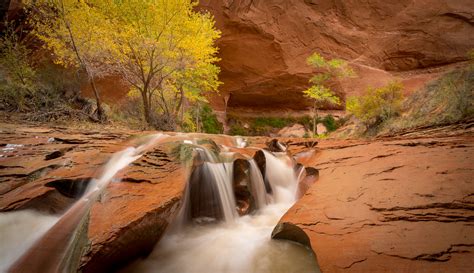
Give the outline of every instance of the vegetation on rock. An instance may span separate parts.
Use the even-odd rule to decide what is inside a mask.
[[[402,105],[403,114],[392,118],[386,121],[380,128],[380,133],[394,133],[409,129],[414,129],[418,127],[434,126],[450,124],[474,119],[474,67],[467,67],[454,70],[447,73],[438,79],[430,83],[426,86],[405,99]]]
[[[309,116],[295,117],[271,117],[241,118],[230,114],[228,122],[230,125],[230,129],[228,133],[231,135],[250,136],[277,136],[280,129],[291,126],[295,124],[300,124],[304,126],[307,132],[311,131],[313,124],[313,117]],[[330,132],[334,131],[344,124],[344,120],[340,119],[336,119],[330,114],[323,117],[318,117],[316,120],[316,124],[322,123],[327,129]],[[307,134],[308,138],[311,135]]]

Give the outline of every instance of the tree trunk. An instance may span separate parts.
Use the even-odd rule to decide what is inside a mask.
[[[316,123],[317,117],[317,113],[316,102],[314,102],[313,107],[313,138],[317,133],[317,127]]]
[[[96,100],[97,113],[97,117],[100,122],[103,122],[107,120],[107,117],[103,110],[102,105],[101,107],[101,102],[98,89],[96,87],[94,79],[89,76],[90,83]]]
[[[200,132],[200,123],[199,125],[200,119],[199,120],[200,112],[200,105],[198,101],[197,105],[196,116],[196,128],[197,132]]]
[[[84,61],[80,53],[75,41],[75,38],[72,31],[70,24],[67,20],[65,16],[65,12],[64,5],[63,1],[60,1],[61,6],[61,12],[62,18],[68,31],[69,36],[71,40],[72,46],[78,61],[82,68],[83,67],[86,71],[87,75],[92,87],[96,101],[97,107],[97,117],[100,122],[106,121],[107,118],[101,106],[101,103],[99,93],[97,88],[95,84],[94,78],[86,63]]]
[[[141,92],[143,102],[144,118],[144,119],[147,124],[147,125],[151,125],[150,109],[150,105],[149,104],[147,95],[145,90]]]

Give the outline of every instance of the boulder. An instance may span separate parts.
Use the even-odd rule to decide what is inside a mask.
[[[320,135],[326,134],[328,131],[325,125],[321,123],[318,123],[316,128],[317,130],[317,134]]]
[[[249,169],[250,165],[248,161],[244,159],[236,159],[233,164],[233,186],[234,192],[239,214],[242,215],[248,214],[251,210],[256,208],[250,190],[250,186]]]
[[[307,133],[306,129],[303,125],[299,124],[293,124],[295,125],[285,127],[281,129],[278,133],[278,136],[283,137],[293,137],[300,138],[304,137]]]

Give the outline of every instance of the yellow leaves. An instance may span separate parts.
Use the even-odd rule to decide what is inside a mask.
[[[172,100],[176,100],[176,94],[183,94],[191,101],[200,101],[205,100],[203,93],[217,90],[222,83],[218,80],[219,69],[214,63],[220,59],[216,57],[218,50],[214,42],[222,35],[214,26],[214,19],[209,13],[195,12],[198,1],[191,0],[36,0],[35,9],[41,11],[32,17],[35,35],[54,53],[56,63],[66,66],[87,66],[95,78],[107,73],[119,73],[136,89],[143,93],[161,95],[151,99],[153,103],[173,105]],[[163,109],[170,108],[165,105],[158,105]]]
[[[304,93],[306,97],[310,98],[318,102],[328,102],[330,103],[339,105],[340,103],[340,99],[328,88],[323,85],[314,85],[302,92]]]
[[[403,85],[399,82],[392,82],[387,85],[379,88],[375,88],[369,87],[366,94],[364,96],[347,98],[346,106],[347,110],[368,125],[376,123],[389,118],[399,112],[403,99]]]

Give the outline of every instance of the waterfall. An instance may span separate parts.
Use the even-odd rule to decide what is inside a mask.
[[[17,211],[0,213],[0,272],[7,272],[8,268],[22,255],[45,233],[58,221],[58,216],[44,214],[33,210],[21,210]]]
[[[264,180],[262,175],[254,159],[250,159],[249,161],[250,167],[250,182],[252,190],[252,193],[256,203],[257,209],[261,209],[267,205],[268,201],[267,194],[265,189]]]
[[[266,165],[265,176],[269,182],[272,188],[273,199],[275,203],[292,203],[296,201],[296,197],[297,185],[296,177],[292,166],[290,166],[289,160],[286,160],[286,154],[283,160],[278,158],[273,154],[267,151],[263,150],[265,157],[266,161]]]
[[[256,209],[250,214],[238,217],[236,210],[233,175],[233,162],[228,163],[198,162],[193,166],[183,199],[182,207],[177,218],[179,229],[174,223],[149,256],[130,265],[120,272],[165,273],[171,272],[194,273],[210,272],[231,273],[249,272],[254,273],[319,273],[318,267],[312,253],[302,246],[287,241],[271,240],[270,234],[281,217],[296,200],[297,182],[293,167],[285,154],[278,157],[269,152],[265,152],[266,168],[265,176],[272,188],[272,193],[268,194],[265,188],[263,176],[255,160],[249,159],[249,168],[241,173],[247,173],[251,195],[255,201]],[[219,222],[209,218],[223,214]],[[206,223],[198,226],[194,223]]]
[[[213,181],[215,184],[218,191],[218,195],[220,200],[220,205],[223,212],[225,222],[232,222],[237,216],[236,209],[236,203],[232,187],[232,171],[233,163],[209,163],[205,162],[204,167],[205,171],[210,172],[208,173],[214,177]]]

